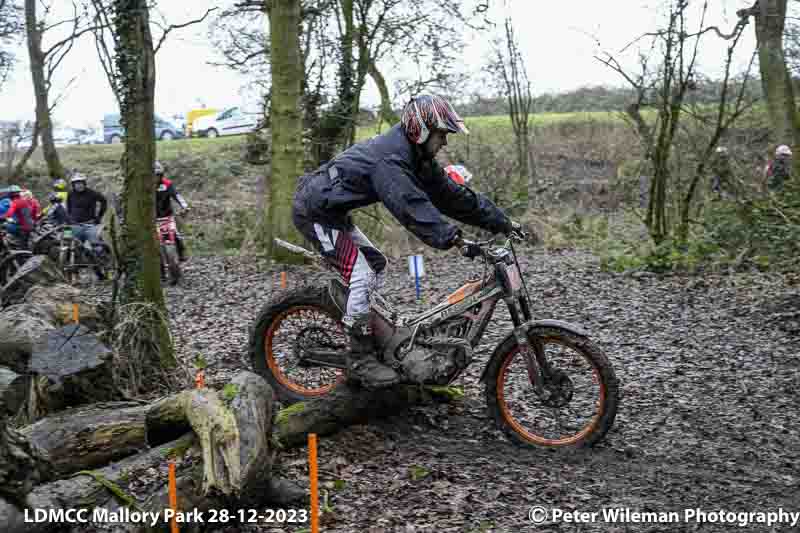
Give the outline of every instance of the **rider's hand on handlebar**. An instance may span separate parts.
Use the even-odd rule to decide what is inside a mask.
[[[480,247],[477,243],[463,239],[460,235],[453,241],[453,245],[457,247],[462,256],[471,259],[478,257],[483,253]]]
[[[541,242],[537,234],[529,227],[523,226],[522,224],[515,221],[510,221],[511,229],[508,235],[513,238],[516,238],[529,243],[535,245]]]

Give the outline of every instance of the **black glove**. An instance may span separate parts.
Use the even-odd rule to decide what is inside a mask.
[[[453,241],[453,245],[459,248],[461,255],[467,258],[472,259],[481,256],[482,252],[481,248],[475,243],[469,241],[465,241],[459,234]]]
[[[509,230],[506,235],[515,236],[532,245],[540,244],[541,240],[535,232],[529,227],[514,221],[509,220]]]

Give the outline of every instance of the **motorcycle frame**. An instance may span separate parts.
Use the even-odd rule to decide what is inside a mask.
[[[174,215],[170,215],[165,217],[156,218],[156,230],[160,244],[172,245],[176,245],[177,224]],[[166,229],[162,228],[166,227]]]
[[[457,378],[472,362],[471,351],[479,342],[493,316],[498,301],[502,299],[506,303],[514,328],[513,332],[522,350],[530,381],[536,391],[541,394],[543,390],[543,378],[550,374],[550,367],[546,360],[542,346],[538,343],[530,343],[527,334],[527,326],[533,321],[528,293],[512,244],[509,240],[507,245],[496,251],[488,251],[483,258],[487,265],[491,263],[494,268],[493,275],[471,280],[434,307],[409,318],[394,311],[392,307],[378,291],[373,291],[369,309],[393,326],[393,333],[378,340],[386,342],[383,348],[384,360],[394,366],[399,365],[395,355],[400,346],[408,341],[407,351],[412,348],[417,334],[420,330],[434,328],[451,318],[463,317],[470,318],[471,326],[465,337],[471,349],[467,363],[452,376],[451,381]],[[342,276],[319,254],[276,238],[277,244],[291,251],[304,255],[333,273],[342,290],[347,291],[347,284]],[[482,284],[478,290],[455,301],[449,301],[457,292],[475,283]],[[513,289],[505,266],[512,266],[517,269],[520,277],[520,287]],[[341,312],[345,311],[332,292],[331,297]]]

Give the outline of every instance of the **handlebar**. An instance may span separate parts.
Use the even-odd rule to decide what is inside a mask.
[[[492,238],[480,241],[472,241],[467,239],[461,238],[459,242],[459,250],[462,256],[472,259],[481,255],[486,256],[487,252],[486,248],[492,245],[498,240],[496,236]],[[532,236],[532,232],[527,232],[521,228],[513,230],[508,236],[508,240],[522,242],[526,241]]]

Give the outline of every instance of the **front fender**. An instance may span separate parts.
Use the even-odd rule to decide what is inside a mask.
[[[565,321],[550,319],[543,319],[541,320],[534,320],[524,323],[514,330],[510,331],[498,345],[498,347],[515,338],[518,331],[527,335],[528,331],[538,327],[545,327],[559,329],[563,330],[582,337],[588,337],[590,332],[579,326]],[[484,382],[486,374],[488,370],[489,364],[487,363],[479,379],[479,382]]]

